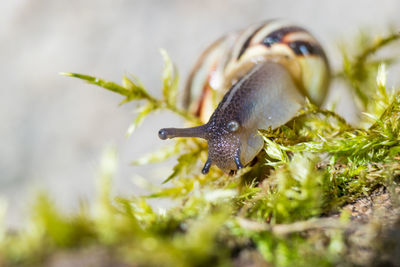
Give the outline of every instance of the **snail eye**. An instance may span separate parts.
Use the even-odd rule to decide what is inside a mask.
[[[227,128],[229,132],[234,132],[238,130],[239,128],[239,123],[236,121],[231,121],[227,123]]]

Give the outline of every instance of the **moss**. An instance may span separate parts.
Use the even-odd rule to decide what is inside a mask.
[[[31,218],[23,229],[15,233],[3,232],[0,236],[0,262],[7,266],[57,266],[60,260],[93,257],[107,266],[229,266],[255,263],[276,266],[314,266],[353,265],[358,263],[347,240],[349,233],[360,224],[342,207],[364,197],[370,197],[377,188],[387,188],[394,198],[400,166],[398,162],[400,150],[400,95],[395,91],[386,89],[385,65],[396,60],[373,58],[374,53],[400,37],[396,33],[375,40],[370,38],[359,47],[360,54],[353,56],[344,51],[343,68],[336,77],[346,81],[360,106],[360,110],[369,114],[358,126],[350,125],[333,111],[320,109],[309,104],[293,120],[277,129],[259,130],[267,145],[253,165],[232,176],[225,175],[215,167],[206,175],[200,174],[201,164],[206,158],[207,150],[205,142],[189,139],[179,140],[173,145],[135,160],[132,164],[151,164],[177,155],[177,163],[165,180],[166,187],[153,186],[154,191],[147,196],[126,198],[111,195],[110,190],[117,159],[115,149],[106,149],[101,162],[98,197],[92,209],[84,205],[77,214],[66,215],[59,211],[48,196],[42,194],[36,199]],[[167,54],[163,51],[165,66],[162,76],[162,99],[154,98],[137,79],[124,77],[122,85],[87,75],[68,73],[66,75],[78,78],[124,96],[123,102],[138,101],[142,104],[139,113],[128,130],[129,135],[149,113],[161,109],[168,109],[195,125],[199,120],[177,106],[178,74]],[[178,205],[166,210],[155,211],[148,203],[148,198],[165,198],[177,200]],[[378,234],[384,223],[377,221],[366,221],[369,230],[363,233],[369,237]],[[392,239],[386,238],[376,249],[377,253]]]

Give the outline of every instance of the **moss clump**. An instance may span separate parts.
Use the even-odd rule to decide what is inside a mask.
[[[106,150],[101,164],[98,197],[91,210],[85,204],[77,214],[66,215],[57,210],[50,199],[44,195],[39,196],[34,205],[32,218],[20,232],[11,234],[4,230],[0,235],[0,263],[6,266],[56,266],[64,262],[77,262],[102,266],[233,266],[306,266],[361,265],[384,262],[390,256],[378,257],[382,250],[392,240],[388,236],[380,242],[376,237],[388,227],[396,224],[380,221],[373,213],[366,215],[367,220],[361,221],[343,206],[372,197],[377,191],[390,196],[390,208],[394,211],[399,203],[396,194],[400,146],[400,94],[386,88],[385,66],[395,60],[374,58],[373,53],[400,38],[398,34],[391,34],[386,37],[364,41],[359,54],[351,58],[345,51],[343,70],[336,76],[346,81],[360,106],[360,110],[369,114],[359,127],[350,125],[333,111],[323,110],[309,104],[289,123],[277,129],[259,130],[266,144],[256,163],[233,176],[227,176],[215,167],[206,175],[200,174],[201,164],[206,158],[206,145],[203,141],[188,139],[178,140],[171,146],[136,160],[133,164],[149,164],[177,156],[177,163],[165,181],[167,186],[154,189],[148,196],[125,198],[111,196],[110,189],[116,161],[115,149]],[[168,109],[183,117],[193,124],[198,124],[199,120],[177,106],[178,73],[166,53],[162,51],[165,61],[163,76],[162,100],[151,96],[137,79],[124,77],[122,85],[85,75],[68,73],[67,75],[79,78],[124,96],[123,102],[138,101],[142,104],[138,115],[128,130],[129,135],[149,113],[161,109]],[[173,208],[155,211],[148,203],[148,198],[167,198],[176,200],[178,204]],[[358,258],[358,245],[368,241],[370,254]],[[398,212],[392,212],[392,222],[399,216]]]

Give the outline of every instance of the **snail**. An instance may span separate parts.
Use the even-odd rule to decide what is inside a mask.
[[[251,162],[263,148],[264,144],[263,138],[257,133],[259,129],[275,128],[284,124],[291,120],[305,104],[306,99],[318,106],[322,104],[326,95],[330,77],[330,71],[328,61],[324,51],[316,39],[306,30],[289,22],[278,20],[273,20],[252,25],[244,30],[229,34],[219,39],[203,52],[189,77],[184,96],[184,107],[197,116],[206,123],[200,126],[188,128],[163,128],[158,133],[159,137],[164,140],[169,138],[182,137],[196,137],[205,139],[208,143],[208,157],[202,170],[203,175],[209,172],[210,166],[214,164],[226,173],[237,171]],[[213,101],[215,97],[222,99],[214,111]]]

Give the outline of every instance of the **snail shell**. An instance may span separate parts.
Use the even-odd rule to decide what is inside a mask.
[[[164,139],[178,137],[198,137],[206,139],[209,145],[208,158],[202,172],[206,174],[213,163],[226,172],[235,171],[246,165],[259,153],[263,146],[263,139],[258,134],[258,129],[275,128],[287,122],[296,115],[298,111],[304,104],[306,98],[316,105],[321,105],[326,95],[329,83],[330,73],[327,57],[317,40],[307,31],[303,28],[282,20],[272,20],[263,23],[252,25],[244,30],[229,34],[219,39],[203,52],[196,64],[188,80],[184,96],[184,107],[207,123],[201,126],[183,129],[169,128],[159,130],[159,138]]]

